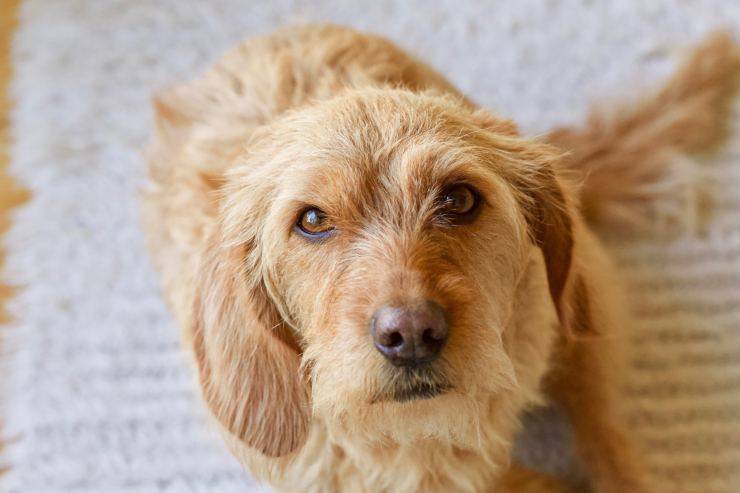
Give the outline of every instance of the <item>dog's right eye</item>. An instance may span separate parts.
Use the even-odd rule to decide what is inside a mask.
[[[445,190],[439,200],[439,215],[443,220],[445,225],[458,225],[467,224],[474,220],[480,207],[481,200],[479,194],[471,187],[465,184],[456,184]]]
[[[335,229],[329,222],[325,213],[317,208],[313,207],[305,210],[300,216],[296,224],[296,228],[304,235],[312,239],[320,239],[326,237]]]

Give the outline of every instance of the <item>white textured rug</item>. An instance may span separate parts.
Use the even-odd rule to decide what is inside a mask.
[[[674,54],[717,26],[740,28],[740,3],[727,0],[672,1],[668,0],[431,1],[347,0],[338,1],[136,0],[28,0],[22,7],[22,24],[13,44],[15,62],[12,171],[33,192],[33,200],[16,214],[15,225],[6,240],[10,253],[6,276],[25,287],[11,308],[21,322],[5,338],[11,354],[3,366],[5,432],[15,439],[2,457],[12,468],[0,480],[0,489],[15,492],[226,492],[256,490],[204,424],[177,339],[178,332],[161,299],[156,278],[147,259],[137,218],[137,193],[146,176],[140,154],[150,126],[149,96],[153,90],[201,71],[225,49],[243,37],[264,32],[285,22],[328,20],[386,34],[437,67],[481,104],[518,120],[528,132],[539,133],[558,123],[579,121],[589,101],[657,79],[673,66]],[[740,150],[735,149],[706,169],[718,191],[716,220],[705,234],[668,246],[646,244],[620,253],[641,318],[635,332],[634,369],[626,398],[631,399],[634,430],[649,447],[651,467],[671,493],[740,493],[740,214]]]

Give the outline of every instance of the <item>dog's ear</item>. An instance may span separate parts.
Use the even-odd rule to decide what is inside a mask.
[[[531,238],[542,251],[546,269],[549,292],[557,312],[561,328],[568,338],[594,335],[598,333],[591,319],[591,306],[589,289],[581,273],[574,272],[573,265],[574,237],[574,219],[575,209],[572,196],[557,173],[558,153],[551,153],[550,157],[538,162],[536,158],[529,163],[535,163],[535,169],[527,173],[527,177],[519,182],[520,189],[525,196],[522,202]],[[547,147],[544,147],[543,156],[547,156]]]
[[[474,122],[488,132],[488,145],[497,150],[505,162],[503,172],[511,181],[517,191],[517,197],[526,219],[528,232],[534,244],[541,249],[545,263],[549,293],[557,313],[561,328],[567,337],[595,332],[590,319],[590,307],[588,290],[581,277],[573,275],[572,262],[574,243],[574,197],[558,175],[561,168],[562,152],[554,147],[534,141],[521,139],[516,125],[510,121],[497,118],[486,111],[479,109],[471,113]]]
[[[572,220],[562,187],[556,178],[553,170],[548,165],[538,173],[535,186],[527,191],[532,198],[527,205],[529,209],[527,214],[530,233],[536,245],[541,248],[545,262],[548,282],[549,291],[562,326],[568,327],[565,290],[568,282],[572,262],[573,240]]]
[[[542,251],[546,266],[549,291],[562,326],[568,330],[569,310],[566,293],[571,267],[573,244],[573,225],[571,207],[560,180],[556,174],[555,164],[560,159],[559,152],[553,147],[520,139],[516,125],[511,121],[497,118],[486,111],[480,109],[472,113],[473,120],[484,129],[501,138],[494,137],[493,147],[505,150],[505,156],[517,156],[515,160],[505,171],[510,177],[518,193],[518,197],[525,215],[529,232],[533,241]]]
[[[528,230],[533,242],[541,249],[545,262],[549,292],[557,312],[561,325],[565,330],[569,330],[570,309],[567,294],[570,277],[574,242],[573,237],[573,228],[572,205],[561,182],[556,173],[557,153],[551,147],[535,145],[523,150],[520,163],[513,179],[515,186],[519,193],[520,203],[527,221]]]
[[[193,345],[203,397],[211,412],[228,431],[249,446],[271,457],[283,456],[297,449],[305,442],[309,424],[309,407],[308,388],[300,376],[300,357],[298,347],[288,332],[262,281],[254,278],[245,271],[246,260],[250,255],[250,247],[226,247],[216,234],[206,253],[197,282],[194,309]]]

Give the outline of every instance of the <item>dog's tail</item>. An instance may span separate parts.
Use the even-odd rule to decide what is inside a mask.
[[[621,104],[611,111],[593,111],[584,128],[558,128],[549,134],[546,139],[569,153],[564,163],[566,175],[572,175],[580,186],[581,207],[585,217],[596,229],[640,231],[649,228],[688,229],[702,206],[700,185],[692,155],[709,152],[717,148],[729,134],[732,97],[738,87],[740,76],[740,45],[736,44],[729,33],[717,32],[697,47],[664,87],[650,96],[628,105]]]

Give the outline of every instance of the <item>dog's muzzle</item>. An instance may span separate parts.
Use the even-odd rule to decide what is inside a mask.
[[[389,369],[384,392],[375,400],[389,400],[399,402],[432,398],[449,390],[450,386],[435,361],[440,355],[448,339],[449,327],[445,310],[438,304],[432,301],[426,300],[413,304],[396,305],[392,304],[383,306],[376,311],[370,323],[370,330],[375,347],[393,367]]]

